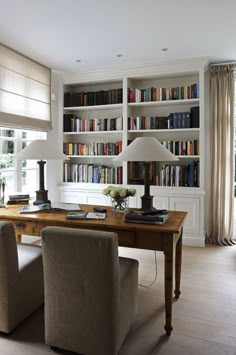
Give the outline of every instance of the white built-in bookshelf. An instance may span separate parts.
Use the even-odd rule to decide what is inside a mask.
[[[59,187],[59,200],[66,202],[75,202],[97,204],[110,204],[109,198],[101,193],[104,187],[113,184],[133,185],[137,190],[137,195],[130,199],[130,207],[141,207],[140,197],[143,193],[142,168],[142,163],[114,162],[113,158],[133,140],[137,137],[144,136],[154,136],[168,149],[180,159],[172,164],[165,162],[152,165],[152,173],[151,192],[154,197],[154,207],[161,208],[187,210],[188,216],[184,230],[184,244],[204,246],[204,196],[205,192],[204,163],[204,128],[205,100],[204,91],[205,85],[204,78],[205,62],[196,64],[167,68],[153,68],[153,73],[150,69],[124,74],[115,73],[107,75],[93,74],[78,78],[69,76],[64,78],[63,128],[63,150],[71,160],[64,162],[62,182]]]

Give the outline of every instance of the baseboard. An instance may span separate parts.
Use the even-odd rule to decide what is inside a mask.
[[[205,237],[200,235],[190,235],[184,234],[183,237],[183,245],[189,246],[200,247],[205,247]]]

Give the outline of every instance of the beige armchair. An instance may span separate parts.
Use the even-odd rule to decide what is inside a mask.
[[[88,355],[116,355],[130,328],[136,314],[137,308],[138,264],[137,260],[118,257],[118,239],[116,233],[89,230],[57,227],[46,227],[41,231],[42,237],[42,243],[45,291],[45,338],[48,345]]]
[[[41,247],[23,244],[16,244],[16,240],[14,227],[12,223],[1,220],[0,225],[0,331],[8,333],[12,330],[23,320],[41,305],[43,304],[44,298],[43,271]]]

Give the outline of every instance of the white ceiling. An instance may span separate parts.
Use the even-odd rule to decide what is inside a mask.
[[[236,0],[220,0],[120,0],[0,0],[0,42],[56,70],[68,72],[80,72],[99,69],[126,66],[163,63],[167,61],[182,59],[208,56],[211,62],[236,61]],[[161,48],[168,48],[168,52],[163,52]],[[117,58],[116,54],[123,54],[122,58]],[[82,59],[81,63],[76,63],[75,59]]]

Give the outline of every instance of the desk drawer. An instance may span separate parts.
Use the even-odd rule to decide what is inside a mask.
[[[45,223],[41,222],[23,221],[12,220],[13,223],[15,228],[16,234],[22,234],[36,236],[40,236],[40,231],[45,227],[50,225],[49,221]],[[118,235],[118,241],[120,246],[133,247],[135,246],[135,233],[131,231],[123,230],[117,230],[115,231]],[[86,226],[70,226],[62,222],[61,221],[60,226],[78,228],[78,227],[83,228],[89,228]],[[114,232],[114,229],[110,229],[104,228],[105,231]],[[59,226],[59,224],[57,221],[57,225]],[[52,223],[53,226],[56,223]],[[96,228],[91,228],[94,229]]]
[[[115,230],[117,231],[106,229],[106,231],[113,232],[117,233],[118,235],[118,242],[119,246],[130,247],[134,247],[135,245],[135,233],[131,231],[123,230]]]
[[[13,222],[16,234],[22,234],[36,236],[40,236],[40,232],[42,228],[46,227],[49,224],[45,224],[41,222],[30,222],[30,223],[26,221],[21,221],[17,220],[19,221],[11,221]]]

